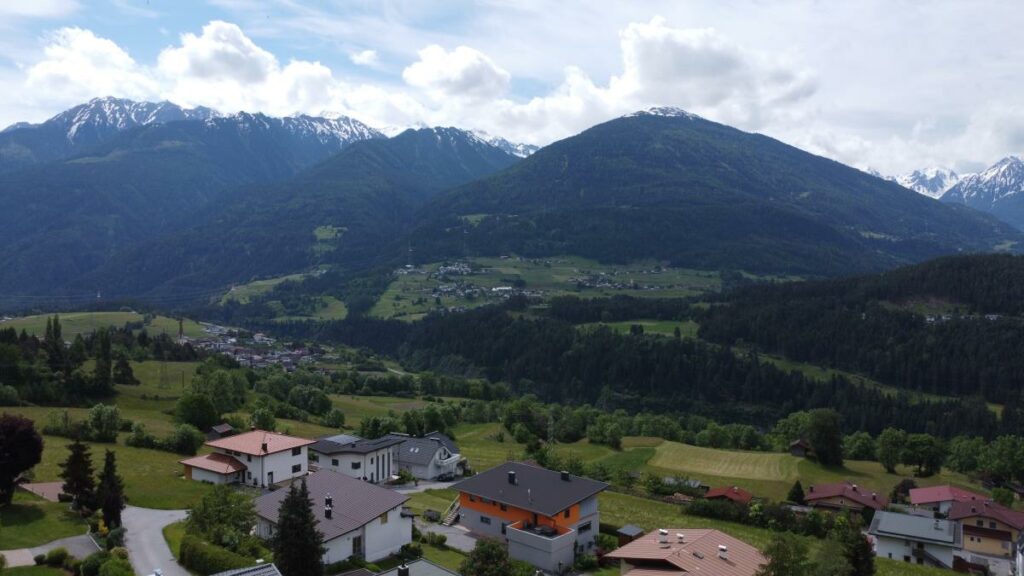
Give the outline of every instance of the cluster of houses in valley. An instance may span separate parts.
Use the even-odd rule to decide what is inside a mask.
[[[205,336],[198,338],[190,338],[179,334],[179,342],[188,342],[196,348],[230,357],[243,366],[253,368],[265,368],[278,365],[288,371],[292,371],[301,366],[313,365],[321,357],[316,350],[309,348],[301,348],[289,349],[276,345],[276,340],[262,333],[256,333],[244,338],[234,330],[214,324],[202,323]]]
[[[186,479],[217,484],[239,484],[261,489],[254,502],[257,515],[256,535],[273,538],[285,487],[298,480],[306,483],[325,547],[324,563],[335,563],[355,556],[371,563],[392,556],[412,540],[414,515],[407,506],[409,489],[394,485],[402,477],[426,481],[449,481],[458,495],[445,512],[433,515],[443,526],[425,525],[421,529],[458,530],[471,540],[484,537],[502,541],[511,558],[528,562],[540,571],[557,575],[571,569],[578,555],[597,553],[600,524],[599,495],[609,487],[604,482],[545,468],[531,462],[508,462],[466,477],[467,463],[453,439],[436,432],[415,437],[395,433],[371,440],[344,434],[308,439],[260,430],[235,434],[227,427],[218,427],[207,444],[211,452],[181,461]],[[793,507],[797,513],[816,510],[857,512],[872,519],[866,533],[879,557],[994,576],[1020,575],[1024,564],[1021,539],[1024,532],[1024,513],[1000,505],[983,495],[949,486],[912,489],[909,505],[893,505],[886,496],[849,482],[808,486],[803,506]],[[693,574],[754,576],[766,560],[755,547],[716,530],[687,528],[663,529],[647,533],[631,524],[618,529],[619,548],[603,556],[620,562],[623,576],[666,576]],[[749,505],[756,497],[738,486],[706,487],[703,497]],[[400,566],[391,576],[444,576],[454,574],[425,560]]]

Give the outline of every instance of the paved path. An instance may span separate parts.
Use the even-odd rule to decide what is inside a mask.
[[[421,480],[418,485],[408,484],[400,486],[395,488],[395,491],[404,494],[409,494],[422,492],[431,489],[446,489],[451,487],[456,482],[452,481],[448,482],[426,481]]]
[[[188,572],[175,561],[162,533],[163,527],[186,518],[187,512],[183,510],[156,510],[127,506],[122,515],[122,522],[127,531],[126,544],[131,562],[136,574],[141,575],[153,574],[155,569],[159,568],[164,576],[190,576]]]
[[[74,557],[81,560],[100,549],[87,534],[77,536],[69,537],[53,541],[37,547],[14,550],[0,551],[2,555],[6,557],[9,567],[32,566],[36,555],[45,554],[53,549],[63,547]]]
[[[420,521],[417,527],[423,532],[430,532],[446,535],[446,545],[452,548],[468,553],[473,550],[477,542],[477,538],[471,535],[468,529],[458,525],[448,526]]]
[[[21,488],[51,502],[58,502],[58,495],[62,492],[63,486],[63,482],[48,482],[44,483],[31,483],[19,485]]]

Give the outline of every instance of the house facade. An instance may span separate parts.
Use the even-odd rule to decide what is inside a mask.
[[[329,470],[372,483],[383,483],[391,479],[399,471],[395,461],[395,449],[402,441],[388,436],[370,441],[354,436],[341,434],[319,438],[310,448],[310,460],[318,470]]]
[[[684,576],[688,575],[755,576],[761,567],[767,560],[755,547],[717,530],[703,529],[661,529],[638,538],[609,553],[606,557],[620,560],[620,575],[625,576]]]
[[[432,480],[440,478],[451,478],[462,474],[462,468],[463,460],[455,443],[446,435],[434,432],[419,438],[401,434],[392,434],[387,437],[401,441],[394,449],[394,457],[398,467],[409,471],[416,479]]]
[[[973,561],[968,555],[973,554],[1011,560],[1016,554],[1016,544],[1024,527],[1024,513],[1007,508],[989,500],[982,502],[956,502],[949,508],[948,519],[961,522],[963,529],[963,548],[966,560]]]
[[[954,521],[930,518],[884,511],[874,514],[868,533],[874,538],[876,556],[917,564],[952,569],[954,564],[954,552],[961,547],[962,533],[960,525]]]
[[[412,516],[403,512],[403,506],[408,497],[391,490],[331,470],[319,470],[298,481],[305,481],[313,504],[318,529],[323,535],[325,552],[322,559],[326,563],[338,562],[354,556],[373,562],[396,553],[412,540]],[[260,496],[254,501],[257,517],[256,534],[263,539],[271,539],[276,532],[280,506],[288,492],[282,489]]]
[[[508,462],[461,481],[452,487],[460,493],[458,502],[462,524],[475,534],[507,541],[509,554],[514,559],[525,561],[545,571],[559,572],[573,564],[577,552],[590,553],[595,547],[595,538],[599,528],[598,494],[608,487],[605,483],[524,463]]]
[[[206,442],[205,445],[213,449],[211,453],[179,461],[184,466],[184,478],[216,484],[244,483],[251,486],[268,488],[277,483],[305,475],[308,471],[308,457],[307,448],[315,441],[261,430],[248,432]]]

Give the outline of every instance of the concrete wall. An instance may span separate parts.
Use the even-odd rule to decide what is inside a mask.
[[[382,449],[366,454],[343,454],[327,455],[317,453],[316,466],[321,469],[332,470],[359,479],[365,479],[374,483],[386,482],[390,476],[396,473],[398,469],[393,462],[392,451],[388,449]],[[355,469],[353,465],[359,466]]]
[[[244,484],[251,486],[255,485],[263,487],[292,478],[305,475],[308,471],[308,456],[306,447],[300,447],[298,455],[293,455],[291,449],[263,456],[242,455],[238,456],[232,455],[248,467],[245,473]],[[293,472],[292,468],[298,464],[298,472]],[[229,454],[226,450],[220,452]]]
[[[596,546],[596,536],[599,531],[600,520],[597,497],[596,495],[581,502],[579,506],[580,510],[579,514],[580,516],[574,527],[577,533],[576,542],[585,553],[594,553]],[[589,530],[585,528],[589,522]]]
[[[554,538],[547,538],[511,528],[507,532],[509,554],[512,559],[524,561],[543,570],[553,573],[559,573],[573,565],[575,557],[575,535],[570,532]]]
[[[191,467],[192,469],[191,479],[195,481],[207,482],[214,484],[220,484],[231,483],[237,481],[237,474],[223,475],[196,467]]]
[[[910,563],[917,564],[917,559],[913,554],[913,550],[917,547],[917,543],[900,538],[892,538],[885,536],[876,536],[876,555],[883,558],[888,558],[899,561],[905,561],[908,557]],[[953,547],[926,543],[924,549],[930,554],[944,563],[946,567],[951,568],[953,561]]]
[[[376,561],[398,552],[403,545],[412,542],[412,518],[401,516],[401,506],[388,510],[386,523],[379,517],[371,521],[363,527],[365,534],[364,542],[366,559],[371,562]]]

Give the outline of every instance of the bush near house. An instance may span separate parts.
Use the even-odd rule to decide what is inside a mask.
[[[185,535],[181,542],[178,560],[180,564],[194,572],[202,574],[212,574],[234,569],[251,566],[254,561],[243,556],[236,554],[225,549],[205,542],[191,535]]]

